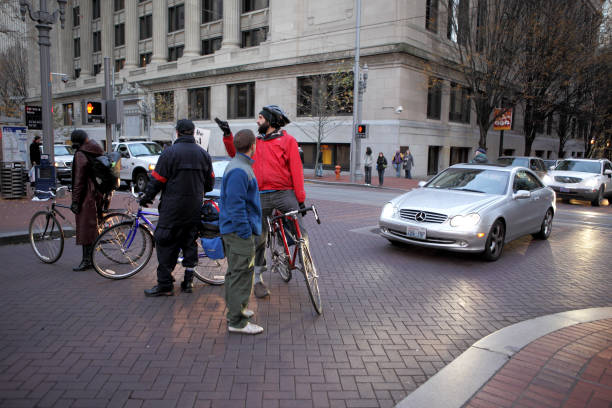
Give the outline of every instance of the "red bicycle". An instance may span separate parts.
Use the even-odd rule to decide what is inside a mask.
[[[286,283],[292,279],[292,269],[298,269],[303,273],[307,287],[310,299],[317,314],[322,314],[321,298],[318,283],[318,274],[311,255],[308,242],[302,235],[297,216],[312,211],[318,224],[321,223],[316,209],[314,205],[303,209],[290,211],[284,214],[277,209],[273,210],[272,217],[267,217],[269,232],[268,246],[271,253],[271,270],[278,273]],[[291,244],[295,244],[292,255],[290,248]]]

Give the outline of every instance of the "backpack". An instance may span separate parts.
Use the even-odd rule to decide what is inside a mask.
[[[91,169],[92,180],[97,191],[103,194],[108,194],[118,188],[120,182],[119,178],[121,153],[117,152],[112,152],[110,153],[105,153],[99,156],[94,157],[87,154],[86,153]]]
[[[220,237],[219,220],[219,208],[216,202],[212,200],[205,200],[201,208],[200,216],[199,233],[199,237],[210,239]],[[204,241],[202,241],[203,245],[204,247]]]

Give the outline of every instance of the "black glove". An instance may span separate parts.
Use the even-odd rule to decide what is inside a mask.
[[[216,117],[215,116],[215,121],[223,132],[224,136],[231,134],[231,131],[229,125],[227,121],[223,121]]]
[[[303,203],[298,203],[300,211],[301,210],[302,210],[306,208],[305,204],[302,202]],[[303,212],[301,213],[302,217],[305,217],[305,212]]]
[[[80,211],[80,207],[78,203],[74,202],[71,203],[70,209],[75,215],[79,214]]]
[[[152,204],[153,200],[147,197],[143,196],[139,201],[139,205],[146,208],[147,207],[151,204]]]

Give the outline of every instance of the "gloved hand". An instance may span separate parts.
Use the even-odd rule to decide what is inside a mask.
[[[216,117],[215,116],[215,121],[223,132],[224,136],[231,134],[231,131],[229,125],[227,121],[223,121]]]
[[[142,196],[139,201],[139,205],[146,208],[147,207],[151,204],[152,204],[153,200],[147,197],[143,196]]]
[[[74,202],[71,203],[70,209],[75,215],[79,214],[80,211],[80,207],[78,203]]]
[[[302,210],[306,208],[305,204],[302,202],[303,203],[298,203],[300,211],[301,210]],[[302,217],[305,217],[305,213],[301,213]]]

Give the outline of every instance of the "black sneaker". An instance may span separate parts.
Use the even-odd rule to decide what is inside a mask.
[[[173,296],[173,287],[162,287],[158,285],[157,285],[152,288],[143,290],[146,297],[171,296]]]
[[[181,285],[181,292],[188,293],[192,293],[193,291],[194,285],[192,281],[182,281],[180,287]]]

